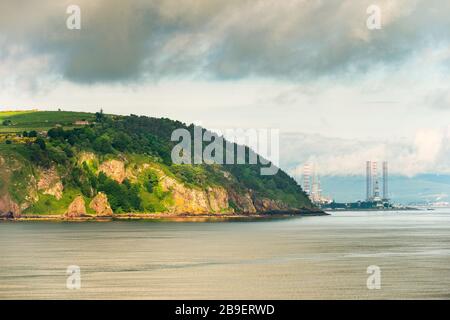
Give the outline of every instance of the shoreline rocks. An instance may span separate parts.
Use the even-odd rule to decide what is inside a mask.
[[[104,193],[100,192],[99,192],[90,203],[89,207],[93,210],[95,211],[97,216],[112,216],[113,212],[108,201],[107,197]]]
[[[79,194],[72,202],[69,206],[64,216],[70,218],[75,218],[77,217],[86,216],[86,210],[84,198],[80,195]]]
[[[21,209],[19,205],[13,201],[9,195],[5,194],[6,195],[0,196],[0,217],[3,217],[9,219],[17,218],[21,216]]]

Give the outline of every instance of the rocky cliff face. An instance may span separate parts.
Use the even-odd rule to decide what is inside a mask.
[[[161,183],[164,190],[172,192],[175,204],[170,208],[170,212],[177,213],[193,213],[198,214],[228,212],[229,213],[236,211],[249,214],[253,214],[258,212],[262,212],[288,210],[288,206],[281,202],[265,198],[259,198],[251,194],[250,190],[240,193],[233,190],[227,190],[221,187],[208,187],[205,191],[187,187],[176,180],[167,176],[162,176]]]
[[[177,214],[208,214],[236,212],[250,214],[278,210],[285,210],[289,207],[278,201],[265,198],[260,198],[254,195],[251,190],[238,191],[220,186],[209,186],[205,188],[198,188],[186,185],[174,178],[167,175],[155,165],[147,163],[137,166],[137,170],[126,169],[124,161],[114,159],[105,161],[99,166],[98,170],[117,182],[121,183],[126,179],[136,182],[144,170],[154,170],[159,176],[159,184],[164,192],[169,192],[172,199],[165,212]],[[4,191],[0,198],[0,215],[10,215],[16,217],[31,204],[39,199],[37,192],[53,196],[57,200],[62,200],[65,191],[62,180],[55,167],[47,169],[41,168],[37,170],[38,178],[34,188],[30,187],[26,190],[28,202],[20,203],[13,201],[9,194]],[[90,200],[89,207],[99,216],[113,216],[113,211],[108,201],[106,193],[99,192]],[[70,203],[65,212],[66,217],[73,218],[86,215],[86,205],[83,197],[79,195]],[[93,154],[83,153],[85,161],[98,161]],[[0,162],[5,163],[4,159],[0,157]],[[30,180],[35,180],[32,176]]]
[[[170,138],[172,132],[178,128],[190,129],[184,124],[173,120],[131,116],[117,116],[105,115],[104,121],[77,129],[59,124],[45,132],[39,132],[39,140],[18,133],[12,143],[2,144],[0,150],[0,214],[14,215],[25,214],[47,214],[74,217],[86,214],[109,215],[113,213],[154,213],[161,212],[195,214],[244,213],[250,214],[314,207],[294,179],[281,170],[274,176],[261,177],[259,165],[177,165],[171,162],[171,151],[174,145]],[[19,113],[14,125],[23,120],[29,130],[40,128],[43,114],[52,119],[59,119],[61,112],[36,113],[36,118],[29,112],[24,120]],[[95,115],[64,113],[74,121],[90,116],[93,120]]]
[[[238,208],[244,213],[249,213],[251,214],[256,213],[256,209],[253,203],[253,202],[252,198],[249,192],[247,192],[239,193],[234,190],[230,190],[229,192],[231,201],[232,201],[234,205]]]
[[[0,216],[13,216],[17,217],[34,202],[38,199],[36,183],[36,180],[30,168],[16,158],[11,156],[4,157],[0,155]]]
[[[230,212],[234,211],[229,205],[229,199],[227,191],[223,188],[219,187],[208,187],[206,190],[209,206],[210,207],[212,212],[221,212],[225,211]]]
[[[287,210],[289,206],[287,206],[281,202],[266,198],[255,198],[254,201],[254,205],[257,211],[264,212],[270,211],[274,211]]]
[[[20,217],[21,213],[21,209],[19,205],[15,202],[13,201],[9,195],[10,194],[4,194],[0,196],[0,216],[2,216],[8,218],[15,218]]]
[[[159,185],[163,192],[170,194],[170,201],[165,212],[177,214],[199,214],[238,213],[252,214],[272,211],[289,210],[288,206],[279,201],[256,196],[250,189],[237,190],[220,186],[208,186],[204,188],[188,186],[173,177],[166,174],[157,164],[145,163],[138,165],[132,163],[127,169],[123,159],[111,159],[101,163],[95,174],[102,173],[121,184],[126,179],[134,183],[139,183],[139,179],[150,170],[157,173]],[[55,167],[46,169],[37,167],[36,174],[37,178],[31,176],[28,180],[27,188],[24,192],[26,201],[19,203],[13,200],[4,187],[0,199],[0,215],[9,215],[17,217],[31,204],[39,200],[37,193],[53,196],[57,200],[61,200],[65,194],[65,190],[62,179]],[[109,203],[107,195],[102,192],[98,192],[89,203],[89,208],[93,210],[97,216],[113,216],[113,211]],[[87,214],[84,198],[80,193],[65,210],[64,215],[70,218],[80,217]],[[83,153],[79,156],[88,162],[98,162],[98,158],[91,153]],[[228,179],[233,179],[228,173],[224,172],[224,176]],[[0,157],[0,163],[6,165],[6,160]],[[53,212],[38,212],[39,214]],[[12,175],[8,170],[7,175]]]
[[[104,193],[100,192],[99,192],[90,203],[89,207],[95,211],[97,216],[112,216],[113,212],[108,201],[107,197]]]
[[[69,206],[65,214],[66,217],[70,218],[74,218],[86,215],[86,210],[84,198],[81,196],[77,196],[72,202]]]
[[[102,163],[99,169],[101,172],[105,173],[105,175],[116,181],[120,183],[122,183],[126,177],[125,165],[123,161],[117,160],[109,160]]]
[[[191,188],[187,187],[173,178],[167,176],[163,176],[160,181],[162,187],[164,191],[170,191],[172,194],[174,204],[168,209],[172,213],[191,213],[195,214],[216,213],[224,211],[230,212],[233,209],[229,208],[228,197],[226,190],[220,187],[210,187],[205,190]]]
[[[80,165],[84,163],[82,162],[90,163],[97,160],[97,158],[94,153],[90,152],[83,151],[79,153],[77,159],[77,163]]]
[[[60,178],[55,168],[54,167],[49,169],[45,169],[41,171],[39,180],[37,186],[39,191],[41,191],[45,194],[56,196],[54,197],[59,200],[62,198],[64,188]]]

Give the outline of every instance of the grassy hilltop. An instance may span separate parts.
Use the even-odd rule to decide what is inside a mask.
[[[272,176],[261,176],[259,165],[178,165],[171,162],[171,151],[176,142],[170,141],[171,133],[177,128],[185,128],[192,132],[194,127],[172,120],[133,116],[125,116],[59,111],[32,111],[0,112],[0,213],[11,212],[15,214],[72,214],[129,213],[186,213],[190,214],[235,212],[240,213],[254,213],[293,210],[314,208],[298,184],[282,170]]]
[[[85,120],[93,122],[95,119],[95,115],[91,113],[59,111],[55,112],[47,111],[27,110],[29,111],[8,111],[0,112],[0,133],[11,133],[22,132],[25,130],[29,130],[46,131],[58,125],[62,125],[65,128],[73,128],[76,121],[81,120]],[[12,121],[10,125],[2,125],[4,121],[8,121]]]

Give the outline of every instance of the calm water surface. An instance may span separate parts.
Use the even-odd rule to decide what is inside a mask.
[[[324,217],[309,217],[251,222],[186,223],[141,221],[137,222],[86,222],[82,223],[42,222],[0,222],[0,298],[104,299],[108,298],[157,299],[308,299],[450,298],[450,210],[407,212],[343,212]],[[77,264],[81,269],[81,290],[66,290],[66,267]],[[366,270],[371,264],[381,267],[381,290],[368,290],[366,284],[367,276]]]

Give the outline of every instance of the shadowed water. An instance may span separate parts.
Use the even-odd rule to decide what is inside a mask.
[[[251,222],[184,223],[140,221],[136,222],[92,222],[74,223],[52,222],[0,222],[0,298],[128,299],[223,299],[313,299],[450,298],[450,210],[390,212],[343,212],[321,217],[309,217]],[[66,289],[66,267],[77,264],[81,269],[81,290]],[[381,267],[381,290],[369,290],[366,285],[367,269],[371,264]]]

